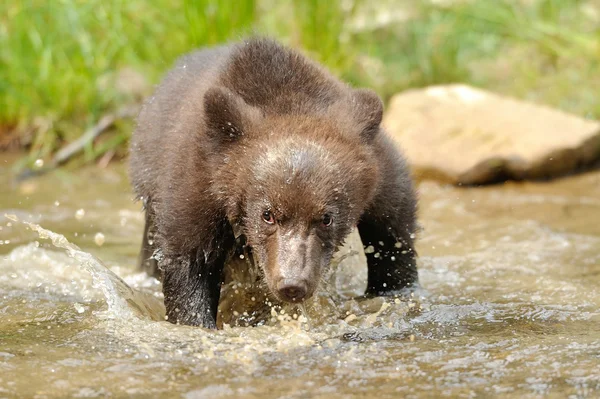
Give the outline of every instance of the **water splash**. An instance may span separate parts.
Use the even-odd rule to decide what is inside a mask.
[[[104,265],[102,261],[91,254],[81,250],[78,246],[70,242],[62,235],[43,228],[39,225],[21,220],[15,215],[4,214],[6,218],[16,223],[23,224],[37,233],[41,239],[49,239],[55,247],[65,250],[68,256],[76,260],[84,270],[91,275],[94,287],[100,289],[105,299],[108,309],[105,315],[109,318],[131,319],[132,317],[159,320],[161,316],[156,302],[152,298],[134,290],[123,280]]]

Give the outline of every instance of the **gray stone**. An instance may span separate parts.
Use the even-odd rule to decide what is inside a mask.
[[[383,125],[404,150],[417,179],[432,179],[467,185],[480,184],[511,179],[538,179],[556,177],[589,166],[600,159],[600,122],[588,120],[554,109],[509,98],[464,85],[446,85],[406,91],[393,97],[384,117]]]

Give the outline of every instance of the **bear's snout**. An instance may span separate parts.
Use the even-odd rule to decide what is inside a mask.
[[[264,278],[270,291],[278,301],[293,303],[301,303],[312,296],[319,284],[322,266],[327,264],[331,256],[328,251],[324,251],[322,243],[314,231],[297,229],[289,229],[279,228],[275,233],[269,236],[267,240],[253,246],[253,252],[257,257],[258,263],[264,272]]]
[[[304,300],[306,296],[307,292],[307,284],[305,280],[297,279],[280,279],[277,285],[277,290],[280,297],[285,300],[289,302],[300,302]]]

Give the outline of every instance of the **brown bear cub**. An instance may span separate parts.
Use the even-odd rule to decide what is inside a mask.
[[[268,39],[252,39],[244,42],[199,51],[182,57],[142,108],[132,140],[130,173],[136,195],[145,204],[146,222],[140,259],[147,270],[161,274],[168,321],[177,323],[215,328],[224,264],[242,245],[252,250],[252,257],[262,272],[271,295],[284,302],[301,302],[314,294],[323,271],[352,228],[357,226],[364,245],[368,247],[368,295],[393,295],[417,282],[414,244],[416,197],[405,161],[381,128],[382,102],[371,90],[351,88],[299,53]]]

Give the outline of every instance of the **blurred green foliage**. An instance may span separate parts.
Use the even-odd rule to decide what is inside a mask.
[[[237,1],[189,0],[178,2],[167,0],[8,0],[0,3],[0,137],[14,132],[28,142],[33,158],[46,157],[65,143],[73,140],[106,113],[142,99],[178,56],[194,48],[235,40],[254,33],[270,35],[303,50],[354,85],[373,87],[386,99],[400,90],[433,84],[463,82],[557,107],[591,117],[600,118],[600,102],[597,95],[600,89],[600,3],[596,0],[472,0],[439,1],[380,0],[371,4],[365,0],[241,0]],[[86,159],[93,160],[105,152],[125,147],[132,123],[122,123],[103,141],[98,141],[86,150]]]

